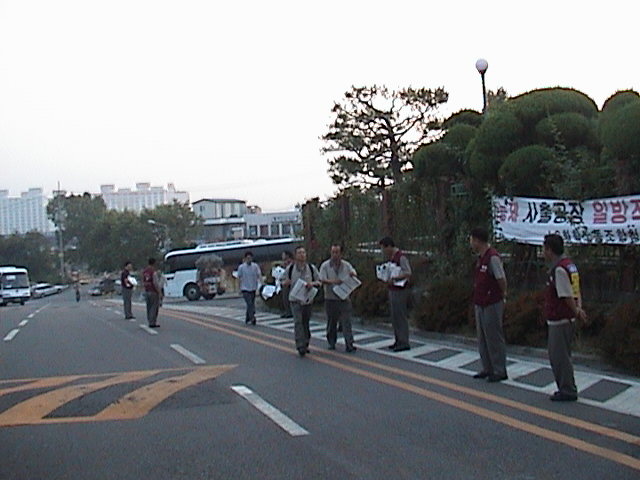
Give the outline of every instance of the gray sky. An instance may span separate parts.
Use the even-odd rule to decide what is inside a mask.
[[[581,89],[599,104],[618,89],[640,88],[637,30],[638,2],[537,1],[533,2],[327,0],[320,2],[246,0],[242,2],[135,0],[0,0],[0,188],[8,188],[13,196],[30,187],[55,188],[58,180],[65,190],[98,192],[100,184],[115,183],[117,187],[130,187],[143,180],[159,186],[171,182],[190,192],[192,202],[203,197],[238,197],[269,210],[286,209],[315,195],[324,198],[334,193],[319,139],[331,119],[330,108],[351,85],[368,85],[445,87],[451,97],[442,115],[464,108],[482,108],[480,77],[473,66],[479,57],[488,59],[487,88],[505,87],[511,96],[539,87],[564,86]]]

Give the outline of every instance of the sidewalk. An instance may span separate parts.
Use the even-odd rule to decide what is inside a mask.
[[[427,335],[423,332],[412,331],[411,350],[395,353],[386,348],[393,340],[393,333],[382,325],[364,325],[355,323],[353,331],[355,342],[359,349],[443,369],[470,376],[481,369],[479,356],[474,341],[468,338],[445,335]],[[579,392],[579,403],[640,417],[640,379],[631,376],[611,373],[576,361],[575,377]],[[515,387],[549,395],[557,389],[544,350],[509,345],[507,362],[509,379],[502,383]],[[243,306],[183,304],[166,304],[164,308],[221,317],[244,323],[245,314]],[[263,310],[257,312],[258,325],[286,332],[293,332],[293,319],[282,319],[279,314],[270,313]],[[312,337],[325,342],[326,319],[323,312],[314,311],[310,326]],[[344,346],[344,341],[341,337],[337,343]]]

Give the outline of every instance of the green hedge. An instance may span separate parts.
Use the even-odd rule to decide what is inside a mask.
[[[511,195],[534,196],[546,193],[547,182],[543,181],[546,170],[546,164],[556,161],[556,157],[554,151],[546,147],[536,145],[521,148],[513,152],[506,158],[499,171],[499,179],[504,188],[506,193]]]

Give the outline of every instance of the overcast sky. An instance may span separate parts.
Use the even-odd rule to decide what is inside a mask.
[[[326,131],[332,106],[351,85],[368,85],[444,87],[451,95],[442,115],[464,108],[482,109],[481,80],[474,66],[479,57],[488,59],[487,88],[504,87],[511,96],[539,87],[564,86],[581,89],[600,105],[618,89],[640,89],[637,2],[536,1],[376,1],[325,0],[321,2],[246,0],[242,2],[135,0],[0,0],[0,189],[9,189],[12,196],[30,187],[43,187],[49,194],[59,181],[63,189],[74,192],[98,192],[102,183],[131,188],[139,181],[163,186],[170,182],[190,193],[192,202],[204,197],[239,197],[268,211],[288,209],[312,196],[328,197],[334,192],[318,138]]]

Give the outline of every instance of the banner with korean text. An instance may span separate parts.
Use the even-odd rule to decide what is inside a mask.
[[[497,241],[509,240],[527,244],[542,245],[545,234],[556,233],[562,236],[566,243],[588,245],[606,244],[613,245],[640,245],[640,194],[636,195],[579,201],[517,197],[492,197],[492,208],[494,232]]]

